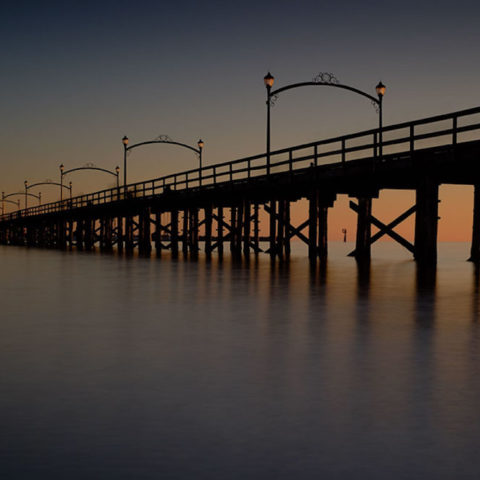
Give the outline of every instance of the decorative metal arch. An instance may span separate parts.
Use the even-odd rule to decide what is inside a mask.
[[[159,135],[156,139],[148,141],[141,142],[128,146],[124,142],[124,188],[127,184],[127,155],[135,148],[146,145],[157,144],[167,144],[179,146],[190,150],[194,152],[198,155],[199,161],[199,171],[200,169],[199,181],[201,186],[202,156],[203,142],[199,140],[202,144],[198,149],[194,147],[183,143],[172,140],[168,135]],[[124,137],[127,141],[128,143],[128,138]]]
[[[380,106],[381,100],[357,88],[342,84],[339,81],[333,73],[322,72],[315,77],[309,82],[301,82],[285,86],[269,92],[269,101],[274,96],[273,104],[280,93],[292,89],[307,86],[328,86],[347,90],[365,97],[372,101],[374,105]]]
[[[163,137],[163,139],[157,139],[149,141],[141,142],[130,146],[125,149],[129,151],[140,146],[151,144],[169,144],[176,145],[189,149],[193,151],[199,155],[201,154],[201,149],[196,149],[196,148],[189,145],[171,140],[168,136],[164,136],[163,135],[157,138],[161,138]]]
[[[267,174],[270,174],[270,112],[271,108],[275,103],[280,93],[293,89],[306,86],[326,86],[344,89],[368,98],[374,106],[379,116],[379,142],[378,146],[379,152],[379,156],[381,159],[383,155],[382,124],[382,103],[385,87],[381,82],[377,85],[378,98],[375,97],[359,89],[347,85],[341,84],[334,74],[325,72],[320,73],[309,82],[301,82],[281,87],[275,90],[270,89],[273,85],[274,77],[269,73],[264,78],[265,85],[267,90],[267,124],[266,147],[267,169]],[[383,92],[380,94],[378,88],[383,87]],[[375,158],[377,150],[375,145]]]
[[[41,185],[54,185],[59,186],[66,189],[71,191],[72,187],[71,186],[67,186],[57,182],[55,182],[51,180],[49,180],[42,182],[38,182],[27,186],[26,188],[27,190],[34,187]]]
[[[62,172],[62,176],[64,176],[75,171],[84,170],[96,170],[101,171],[105,173],[107,173],[116,177],[118,177],[118,173],[115,172],[104,168],[98,167],[92,164],[87,164],[85,165],[86,166],[73,168]]]
[[[16,193],[11,193],[2,197],[3,200],[5,200],[9,197],[17,195],[25,196],[25,195],[33,197],[39,200],[41,200],[41,193],[40,195],[36,195],[31,193],[25,192],[14,192]]]

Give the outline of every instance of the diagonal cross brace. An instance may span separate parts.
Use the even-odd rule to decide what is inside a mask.
[[[309,220],[304,221],[300,226],[296,227],[295,227],[289,223],[287,223],[288,233],[288,237],[289,239],[295,236],[296,236],[308,245],[309,244],[309,240],[308,239],[305,235],[300,232],[309,225]],[[271,215],[271,210],[269,206],[265,204],[264,206],[264,210]],[[276,213],[274,216],[277,220],[281,217]]]
[[[417,207],[415,205],[403,213],[390,223],[387,225],[380,221],[371,214],[368,218],[369,221],[380,230],[370,240],[370,244],[372,244],[385,235],[389,235],[393,239],[399,243],[412,253],[414,253],[414,246],[404,238],[393,230],[393,228],[402,222],[414,213]],[[350,208],[358,214],[358,205],[351,201],[350,202]],[[348,256],[355,256],[356,252],[356,249],[348,254]]]
[[[224,226],[226,227],[229,233],[223,237],[223,241],[228,241],[230,240],[232,236],[232,232],[233,228],[227,223],[222,219],[219,218],[216,214],[212,213],[212,218],[217,221],[219,225]],[[259,247],[258,249],[254,243],[250,241],[249,243],[250,247],[251,248],[256,252],[262,252],[262,251]],[[213,251],[218,246],[219,242],[218,241],[213,243],[209,251]]]

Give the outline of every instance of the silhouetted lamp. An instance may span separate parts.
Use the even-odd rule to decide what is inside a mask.
[[[269,71],[266,76],[264,78],[264,83],[267,88],[271,88],[273,86],[274,82],[274,78]]]
[[[28,192],[27,194],[28,186],[28,181],[26,180],[24,181],[25,191],[25,209],[27,208],[28,204]]]
[[[202,183],[202,152],[204,145],[204,143],[202,139],[199,139],[197,143],[198,147],[199,163],[199,184],[201,187]]]
[[[60,184],[60,201],[64,200],[63,199],[63,182],[64,166],[62,163],[59,167],[61,173]]]
[[[376,87],[376,92],[379,98],[383,97],[386,91],[386,86],[381,82],[380,81]]]
[[[115,171],[117,175],[117,177],[120,171],[120,167],[118,166],[116,166]]]
[[[122,142],[124,146],[124,179],[123,183],[125,188],[126,188],[127,182],[127,146],[129,142],[129,140],[127,136],[126,135],[122,138]]]

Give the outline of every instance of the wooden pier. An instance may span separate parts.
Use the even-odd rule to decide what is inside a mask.
[[[440,184],[475,185],[472,234],[471,260],[480,263],[480,181],[477,164],[480,158],[480,107],[440,116],[384,127],[380,136],[377,129],[296,146],[271,152],[269,167],[265,154],[209,166],[17,211],[0,217],[0,244],[83,250],[119,251],[130,254],[137,250],[140,255],[160,254],[167,249],[175,257],[181,253],[195,258],[201,249],[209,256],[224,253],[227,243],[233,257],[263,253],[281,261],[289,258],[291,238],[296,237],[308,245],[308,257],[311,262],[324,262],[328,254],[328,215],[339,193],[351,196],[351,207],[357,214],[356,249],[350,254],[360,260],[369,260],[371,253],[371,244],[387,234],[410,251],[419,265],[433,266],[437,259],[438,193]],[[387,225],[375,218],[371,202],[385,189],[406,189],[416,191],[416,204]],[[413,245],[394,231],[394,227],[415,213],[415,239]],[[306,198],[308,206],[303,223],[293,226],[290,212],[292,203]],[[380,231],[372,237],[371,225]],[[377,141],[383,137],[381,150]]]

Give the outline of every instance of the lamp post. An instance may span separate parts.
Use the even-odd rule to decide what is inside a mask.
[[[63,201],[63,180],[64,170],[64,166],[62,163],[59,167],[60,171],[60,201]]]
[[[386,86],[380,81],[376,87],[377,98],[356,88],[341,84],[333,74],[320,74],[310,82],[302,82],[285,86],[272,91],[272,87],[274,83],[274,78],[269,71],[263,80],[267,90],[267,121],[266,144],[267,168],[267,174],[270,174],[270,167],[271,163],[270,158],[271,153],[270,148],[270,109],[273,97],[284,91],[300,87],[309,86],[326,86],[344,89],[363,96],[371,100],[374,105],[378,107],[379,121],[379,157],[382,158],[383,151],[382,144],[382,117],[383,113],[382,108],[383,100],[386,90]]]
[[[379,157],[382,162],[383,156],[383,131],[382,133],[383,127],[382,118],[383,114],[382,113],[383,97],[386,91],[386,86],[380,81],[376,87],[376,92],[378,96],[379,119]]]
[[[198,154],[199,156],[199,184],[201,187],[202,183],[202,153],[204,145],[204,144],[203,140],[199,139],[197,143],[199,152]]]
[[[267,117],[266,138],[266,144],[267,166],[267,175],[271,174],[270,173],[270,119],[271,97],[271,89],[274,83],[274,78],[269,71],[264,78],[264,83],[266,87],[267,93],[267,102],[266,100],[267,108]]]
[[[125,189],[126,189],[127,181],[127,153],[129,140],[127,136],[126,135],[122,138],[122,142],[124,147],[124,175],[123,184]]]
[[[117,165],[115,169],[116,175],[116,185],[118,190],[119,187],[119,177],[120,167],[118,166]]]
[[[24,181],[25,191],[25,209],[27,209],[28,203],[28,181],[26,180]]]

